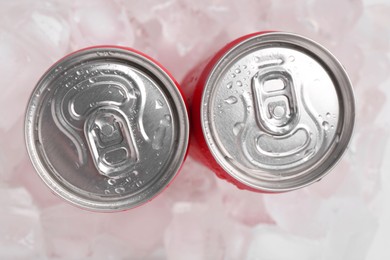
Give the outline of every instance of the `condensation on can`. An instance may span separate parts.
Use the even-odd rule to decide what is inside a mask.
[[[352,86],[344,68],[330,52],[316,42],[295,34],[280,32],[260,32],[244,36],[228,44],[218,52],[187,75],[182,84],[191,108],[192,135],[191,140],[190,155],[212,168],[219,177],[227,180],[240,188],[261,192],[285,192],[306,186],[323,178],[339,160],[346,149],[351,137],[354,125],[355,109]]]
[[[27,109],[25,123],[25,133],[27,149],[33,165],[41,178],[57,195],[80,207],[95,211],[117,211],[133,208],[152,199],[166,187],[177,174],[186,156],[189,136],[189,124],[187,110],[178,85],[171,75],[159,64],[147,56],[133,49],[115,46],[98,46],[78,51],[67,56],[56,63],[44,74],[37,84],[31,96]]]

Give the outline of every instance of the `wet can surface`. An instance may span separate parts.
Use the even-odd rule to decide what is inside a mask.
[[[319,180],[333,167],[343,154],[350,140],[354,124],[355,111],[352,87],[345,70],[332,54],[320,45],[306,38],[294,34],[279,32],[263,32],[248,35],[231,42],[210,59],[187,76],[183,83],[192,110],[191,119],[194,134],[190,154],[208,164],[219,177],[226,179],[240,188],[263,192],[285,192],[305,186]]]
[[[153,198],[166,187],[178,172],[186,154],[189,132],[189,125],[186,107],[176,82],[160,65],[148,57],[134,50],[115,46],[103,46],[85,49],[74,53],[64,58],[51,67],[40,80],[32,93],[26,113],[25,130],[26,142],[29,155],[36,170],[45,183],[57,194],[68,201],[83,208],[98,211],[112,211],[128,209],[142,204]]]

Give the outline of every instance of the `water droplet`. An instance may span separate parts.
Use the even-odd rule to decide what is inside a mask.
[[[125,188],[121,187],[119,187],[115,189],[115,192],[119,194],[121,194],[125,192]]]
[[[236,75],[237,74],[241,73],[241,71],[238,67],[235,71]]]
[[[238,102],[238,99],[236,97],[232,96],[228,97],[228,98],[224,100],[227,104],[234,104]]]
[[[243,65],[243,69],[246,69],[248,67],[245,65]]]
[[[103,192],[107,195],[110,194],[110,190],[106,190]]]
[[[232,82],[229,82],[226,87],[229,89],[231,89],[233,84]]]
[[[237,81],[236,83],[238,87],[242,87],[242,82],[241,81]]]
[[[322,123],[322,127],[323,125],[324,130],[328,130],[329,128],[329,123],[327,121],[323,121]]]
[[[160,125],[156,130],[154,133],[153,137],[152,146],[153,149],[158,150],[162,148],[163,147],[163,143],[166,133],[166,126],[162,125]]]
[[[95,80],[91,78],[89,80],[90,83],[95,83]]]
[[[254,60],[256,63],[260,62],[261,59],[257,56],[256,57],[255,55]]]
[[[115,185],[116,184],[116,180],[114,179],[108,179],[108,181],[107,181],[109,185]]]
[[[334,129],[334,125],[331,125],[331,129]]]
[[[294,62],[295,61],[295,57],[293,56],[289,56],[289,60],[290,62]]]
[[[231,77],[234,78],[237,76],[233,73],[232,75],[231,73]]]
[[[76,73],[77,75],[81,75],[81,72],[80,71],[76,71]]]
[[[124,180],[129,183],[131,182],[131,178],[129,177],[128,177]]]
[[[340,135],[336,135],[335,138],[335,143],[339,143],[340,139]]]
[[[139,172],[135,170],[134,172],[133,170],[133,174],[136,176],[140,175],[139,174]]]
[[[331,117],[331,115],[329,112],[327,113],[326,114],[327,117]]]
[[[238,123],[236,123],[233,128],[233,132],[236,137],[241,131],[244,127],[244,123],[240,122]]]
[[[310,149],[309,149],[304,152],[304,156],[306,157],[310,156],[314,154],[315,150],[316,149],[312,148]]]
[[[157,99],[155,102],[155,109],[157,109],[157,110],[162,108],[163,106],[163,102],[161,100]]]
[[[166,121],[167,121],[168,125],[170,125],[171,120],[171,116],[170,115],[166,115],[164,116]]]

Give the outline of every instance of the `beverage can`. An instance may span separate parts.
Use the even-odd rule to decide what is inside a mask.
[[[327,50],[316,42],[296,34],[281,32],[261,32],[244,36],[230,43],[192,72],[185,79],[183,85],[192,111],[191,118],[193,137],[190,153],[213,169],[219,177],[226,179],[240,188],[262,192],[284,192],[303,187],[319,180],[336,164],[346,149],[351,137],[354,125],[355,109],[352,86],[345,70],[338,60]]]
[[[187,110],[178,85],[171,75],[159,64],[140,52],[128,48],[113,46],[98,46],[78,51],[67,56],[56,63],[44,74],[37,84],[31,96],[27,109],[25,121],[25,133],[27,149],[32,163],[40,177],[57,195],[82,208],[97,211],[118,211],[132,208],[151,200],[165,188],[177,174],[185,158],[188,143],[189,129]]]

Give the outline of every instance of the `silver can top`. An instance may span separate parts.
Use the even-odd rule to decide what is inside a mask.
[[[201,115],[202,127],[206,142],[216,160],[224,170],[236,180],[254,189],[270,192],[279,192],[293,190],[307,185],[322,178],[344,153],[351,136],[354,123],[354,100],[351,84],[345,71],[335,57],[317,43],[303,37],[288,33],[274,32],[253,36],[239,43],[229,50],[219,60],[210,73],[206,82],[202,98]]]
[[[25,130],[27,148],[34,166],[42,179],[53,191],[65,199],[83,208],[99,211],[111,211],[129,209],[148,201],[159,193],[175,176],[185,157],[189,134],[189,126],[186,108],[181,95],[174,81],[161,67],[143,55],[127,49],[114,47],[96,47],[79,51],[64,58],[50,68],[40,80],[32,94],[26,113]]]

